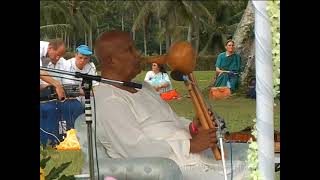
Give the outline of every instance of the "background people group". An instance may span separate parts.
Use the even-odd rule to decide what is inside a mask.
[[[54,145],[62,141],[66,134],[67,130],[74,128],[74,124],[77,117],[84,112],[84,107],[81,103],[81,97],[68,97],[68,93],[64,90],[64,86],[71,85],[78,85],[80,90],[79,96],[84,94],[81,88],[81,81],[71,80],[67,78],[71,76],[51,72],[40,71],[40,97],[42,92],[42,94],[53,93],[47,89],[52,86],[54,91],[58,96],[56,100],[49,98],[40,100],[40,143]],[[87,73],[92,75],[96,75],[96,69],[94,64],[90,62],[90,57],[92,52],[87,45],[80,45],[76,50],[75,57],[68,60],[64,59],[63,56],[66,50],[63,40],[57,39],[47,41],[40,41],[40,66],[43,67],[71,72],[78,72]],[[96,81],[94,85],[97,85]]]

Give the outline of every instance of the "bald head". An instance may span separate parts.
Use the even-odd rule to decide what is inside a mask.
[[[109,60],[115,52],[116,51],[125,43],[132,41],[132,40],[129,33],[127,32],[111,31],[113,32],[105,32],[99,35],[99,36],[96,40],[95,47],[95,51],[97,58],[101,64],[102,65],[107,63],[104,62],[109,61]]]
[[[129,81],[137,75],[141,71],[140,66],[140,57],[135,47],[132,39],[129,32],[119,32],[114,31],[110,32],[105,32],[100,35],[97,39],[95,45],[95,50],[96,56],[101,66],[101,75],[107,78],[110,78],[118,80],[124,80]]]

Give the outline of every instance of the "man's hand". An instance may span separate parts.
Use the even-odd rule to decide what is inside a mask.
[[[84,90],[81,88],[80,89],[80,94],[81,96],[85,96]]]
[[[201,127],[197,129],[199,130],[198,131],[197,135],[193,136],[191,140],[190,141],[190,153],[197,153],[209,148],[216,146],[217,141],[216,134],[216,130],[214,129],[208,129],[206,130]]]
[[[55,90],[58,96],[58,99],[61,100],[61,101],[65,99],[65,93],[63,88],[61,84],[57,84],[56,86],[55,84]]]
[[[193,120],[193,122],[196,127],[196,128],[200,128],[201,126],[201,124],[198,116],[197,113]],[[214,121],[214,115],[212,111],[210,110],[212,109],[208,109],[208,113],[210,117],[211,121],[215,122]]]

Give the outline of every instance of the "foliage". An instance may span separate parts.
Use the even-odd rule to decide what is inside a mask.
[[[267,4],[267,9],[269,16],[271,25],[272,41],[272,50],[273,68],[273,84],[274,82],[273,93],[274,97],[280,95],[280,1],[279,1],[273,0],[275,1],[268,1]]]
[[[45,151],[43,146],[40,146],[40,180],[41,178],[43,179],[44,174],[45,176],[44,180],[52,180],[56,179],[61,180],[73,180],[75,179],[73,175],[66,176],[64,173],[61,177],[60,174],[73,162],[71,161],[63,163],[58,167],[53,167],[50,172],[46,175],[44,170],[47,164],[51,158],[52,157],[47,155],[49,154]]]
[[[251,137],[249,144],[250,142],[249,146],[247,158],[248,160],[248,167],[250,172],[249,179],[252,180],[260,180],[261,178],[260,171],[259,173],[258,166],[258,162],[259,164],[258,157],[258,144],[257,142],[252,140],[252,138]],[[252,134],[255,138],[257,137],[256,120],[255,118],[254,121],[253,119],[254,125],[252,130]]]
[[[40,39],[44,40],[58,37],[64,39],[67,45],[68,52],[74,50],[77,45],[84,44],[93,45],[94,41],[101,32],[106,31],[118,30],[131,31],[135,38],[135,42],[138,49],[144,50],[144,37],[146,34],[147,55],[160,54],[160,42],[162,54],[165,52],[167,42],[170,43],[180,40],[187,40],[189,27],[192,27],[190,35],[192,44],[199,50],[201,56],[214,55],[219,54],[224,49],[223,42],[225,37],[234,33],[237,25],[241,18],[248,0],[240,1],[215,0],[209,1],[121,1],[84,1],[66,0],[56,1],[40,0]],[[212,66],[201,66],[200,70],[210,70],[215,68]],[[147,22],[146,27],[143,26],[145,20]],[[203,65],[204,62],[197,61]]]

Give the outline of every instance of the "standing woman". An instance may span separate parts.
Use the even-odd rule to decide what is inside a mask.
[[[240,55],[236,54],[234,51],[234,41],[230,38],[226,43],[225,45],[226,51],[222,53],[219,54],[215,65],[216,67],[216,73],[217,77],[214,86],[217,87],[226,87],[230,88],[232,93],[233,93],[238,89],[239,81],[239,77],[241,61]]]

